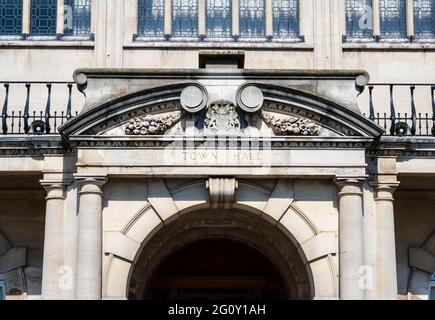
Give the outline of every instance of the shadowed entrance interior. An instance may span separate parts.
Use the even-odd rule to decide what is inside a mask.
[[[247,300],[265,299],[269,300],[286,299],[286,291],[284,283],[279,273],[272,263],[259,251],[241,242],[225,239],[204,239],[188,244],[168,256],[157,268],[149,280],[147,287],[146,297],[156,300],[163,299],[188,300],[192,299],[199,300],[224,300],[228,299]]]

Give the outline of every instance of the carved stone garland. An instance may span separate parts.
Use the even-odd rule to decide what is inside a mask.
[[[276,135],[283,135],[306,136],[315,136],[319,135],[320,130],[320,126],[314,122],[308,119],[291,116],[287,116],[275,114],[273,115],[265,111],[261,111],[261,115],[267,125],[268,124],[270,126]]]
[[[148,115],[140,117],[136,117],[130,120],[127,125],[125,131],[126,135],[158,135],[162,134],[169,129],[179,121],[180,121],[182,117],[182,111],[178,111],[169,114],[157,115]]]

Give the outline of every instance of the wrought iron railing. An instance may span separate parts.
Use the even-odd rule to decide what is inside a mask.
[[[73,96],[79,92],[75,84],[71,82],[34,82],[11,81],[9,82],[0,82],[0,90],[2,86],[4,91],[3,100],[3,106],[1,110],[1,134],[54,134],[58,133],[57,128],[70,119],[78,113],[78,109],[77,105],[73,106]],[[32,104],[31,98],[34,87],[37,87],[36,98],[37,102]],[[61,103],[53,104],[54,96],[59,100],[65,100]],[[11,95],[11,88],[15,88],[17,92],[16,96]]]
[[[1,120],[0,131],[3,135],[10,134],[58,134],[58,127],[76,115],[83,105],[84,97],[78,90],[76,84],[72,82],[16,81],[0,82],[0,99],[3,99],[3,106],[1,110]],[[364,115],[385,129],[385,135],[404,136],[435,136],[435,84],[401,83],[394,84],[388,83],[373,83],[368,85],[359,102],[361,107],[366,111]]]
[[[368,112],[364,115],[385,129],[385,135],[398,136],[435,136],[435,84],[399,83],[401,84],[381,83],[373,83],[368,85]],[[388,105],[376,103],[375,99],[377,92],[382,88],[388,90],[387,97],[388,101]],[[417,88],[422,95],[424,95],[425,99],[420,99],[421,105],[417,105],[415,92]],[[401,92],[401,97],[394,96],[396,91]],[[397,108],[398,99],[401,103],[401,107]],[[376,111],[380,109],[385,110],[382,112]],[[421,113],[419,110],[425,110]]]

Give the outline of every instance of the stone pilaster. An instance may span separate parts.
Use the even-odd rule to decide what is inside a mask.
[[[76,298],[80,300],[97,300],[101,299],[102,277],[102,198],[103,196],[102,187],[106,180],[100,177],[75,177],[79,182],[79,220],[78,241],[77,264]]]
[[[363,195],[362,186],[364,182],[364,178],[337,178],[336,182],[340,189],[339,196],[339,264],[340,268],[339,272],[340,276],[340,299],[347,300],[360,300],[365,299],[365,291],[360,284],[360,269],[364,264],[363,218]]]

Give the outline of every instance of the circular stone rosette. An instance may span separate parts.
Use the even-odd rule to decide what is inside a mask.
[[[180,103],[184,110],[190,113],[196,113],[202,110],[207,107],[208,94],[205,88],[198,84],[194,84],[184,88],[180,96]]]
[[[250,113],[254,113],[258,111],[262,108],[264,101],[264,97],[262,92],[259,88],[252,84],[245,84],[238,89],[236,96],[237,105],[244,111]]]

